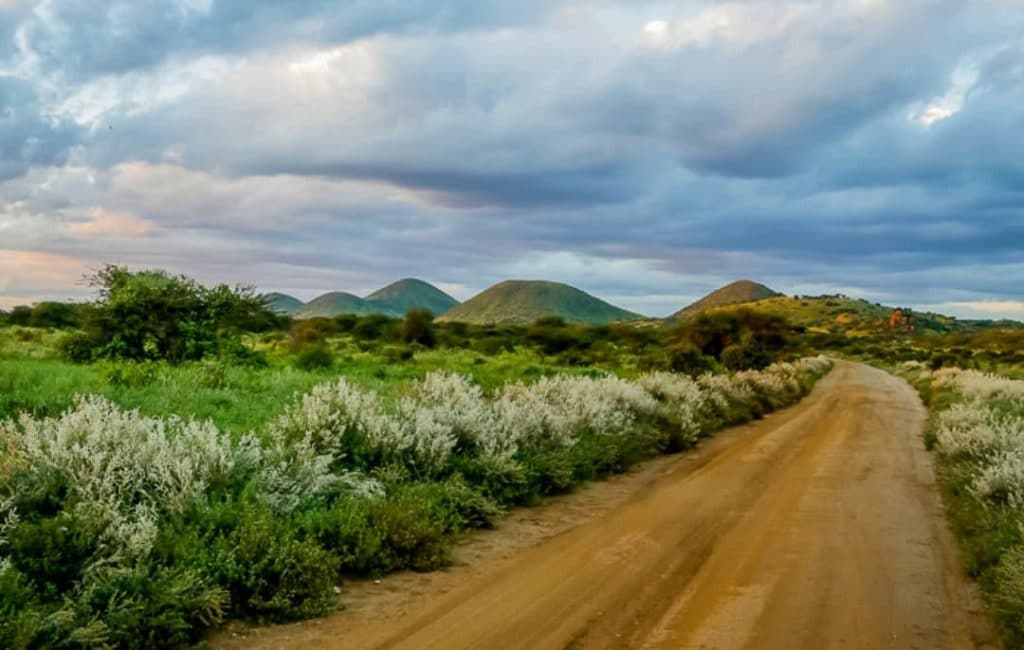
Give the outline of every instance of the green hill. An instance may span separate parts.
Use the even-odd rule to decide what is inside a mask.
[[[283,293],[273,292],[264,295],[263,297],[269,309],[275,312],[282,314],[290,315],[294,314],[303,307],[304,303],[295,297]]]
[[[963,320],[939,314],[883,305],[842,295],[796,296],[777,295],[757,301],[731,304],[705,309],[705,313],[713,314],[717,312],[747,308],[784,317],[792,324],[811,332],[841,334],[851,337],[867,336],[886,333],[942,334],[958,332],[967,333],[1000,327],[1007,328],[1020,327],[1019,323],[1008,321]]]
[[[428,283],[417,279],[405,278],[371,293],[365,299],[348,292],[332,292],[322,295],[298,309],[292,314],[297,318],[331,317],[343,314],[367,315],[372,314],[381,314],[398,318],[403,317],[408,310],[414,308],[427,308],[436,315],[447,311],[458,302],[452,297]]]
[[[762,284],[747,280],[740,280],[724,286],[708,294],[699,300],[671,315],[668,319],[685,319],[696,315],[706,310],[735,304],[748,303],[782,295],[778,292]]]
[[[297,318],[332,317],[343,314],[367,315],[375,313],[389,313],[382,305],[369,302],[353,294],[344,292],[331,292],[322,295],[307,303],[293,315]]]
[[[426,308],[436,315],[440,315],[459,304],[455,299],[431,284],[418,279],[405,278],[380,289],[368,295],[365,300],[378,305],[396,315],[404,315],[409,309],[418,308]]]
[[[496,284],[463,303],[454,307],[440,317],[438,321],[455,321],[479,324],[505,323],[510,324],[528,324],[541,317],[554,316],[564,318],[567,322],[589,324],[604,324],[616,321],[632,321],[640,319],[640,315],[614,306],[574,287],[556,282],[511,280]]]

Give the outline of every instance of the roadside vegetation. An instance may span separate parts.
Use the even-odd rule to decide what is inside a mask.
[[[899,369],[918,389],[932,412],[925,441],[936,453],[939,476],[948,518],[960,542],[967,570],[980,584],[1008,647],[1024,647],[1024,380],[968,369],[907,361]]]
[[[374,576],[401,569],[430,570],[446,564],[451,543],[467,530],[489,526],[508,507],[527,505],[628,467],[646,457],[688,449],[704,436],[795,402],[830,368],[827,359],[807,355],[785,320],[740,312],[667,327],[583,326],[548,317],[526,325],[489,326],[434,322],[431,312],[413,309],[400,319],[377,315],[292,320],[271,312],[248,288],[203,287],[186,278],[109,267],[93,278],[99,296],[95,304],[26,308],[0,316],[0,647],[178,647],[198,641],[204,630],[232,616],[274,621],[316,616],[336,606],[345,576]]]

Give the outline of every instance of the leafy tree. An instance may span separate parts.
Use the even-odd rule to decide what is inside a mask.
[[[8,317],[9,323],[13,325],[28,326],[30,323],[32,315],[32,307],[24,305],[20,305],[13,308]]]
[[[74,346],[80,351],[86,345],[91,346],[93,358],[116,358],[137,360],[162,359],[175,363],[240,349],[240,332],[260,329],[277,318],[250,286],[231,288],[224,285],[209,289],[184,276],[173,276],[162,270],[130,271],[124,267],[109,265],[89,278],[90,285],[97,289],[98,298],[83,327],[84,333]]]
[[[78,321],[77,306],[68,303],[54,302],[43,302],[36,305],[32,310],[29,320],[29,325],[36,327],[68,328],[76,325]]]
[[[415,308],[407,311],[401,328],[400,335],[401,340],[406,343],[418,343],[427,347],[433,347],[436,342],[436,338],[433,326],[433,314],[429,309]]]

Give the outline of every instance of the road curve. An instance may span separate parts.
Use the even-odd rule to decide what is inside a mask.
[[[444,648],[707,648],[711,649],[942,648],[997,647],[974,590],[961,571],[954,544],[944,523],[930,459],[920,440],[926,412],[912,389],[900,379],[864,365],[841,361],[802,403],[756,423],[724,432],[703,449],[674,461],[656,479],[591,520],[476,569],[444,592],[403,606],[399,616],[345,622],[344,613],[314,634],[302,629],[241,642],[247,647]]]

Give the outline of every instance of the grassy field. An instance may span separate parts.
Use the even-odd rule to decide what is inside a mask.
[[[80,365],[60,358],[59,343],[65,332],[27,328],[0,329],[0,418],[26,412],[36,416],[55,416],[70,407],[76,394],[102,395],[121,406],[152,416],[178,415],[211,420],[223,430],[239,433],[255,428],[280,413],[293,398],[330,377],[343,376],[356,385],[389,394],[400,392],[410,381],[423,378],[428,372],[444,369],[466,375],[485,388],[493,388],[511,380],[540,378],[560,373],[589,374],[606,371],[632,377],[638,373],[635,363],[609,363],[585,367],[573,366],[530,349],[484,355],[468,349],[422,349],[402,361],[395,347],[381,346],[364,351],[349,337],[330,337],[326,343],[334,359],[327,367],[297,369],[295,355],[279,342],[253,340],[254,347],[267,351],[267,365],[242,365],[214,359],[175,365],[157,362],[101,362]]]

